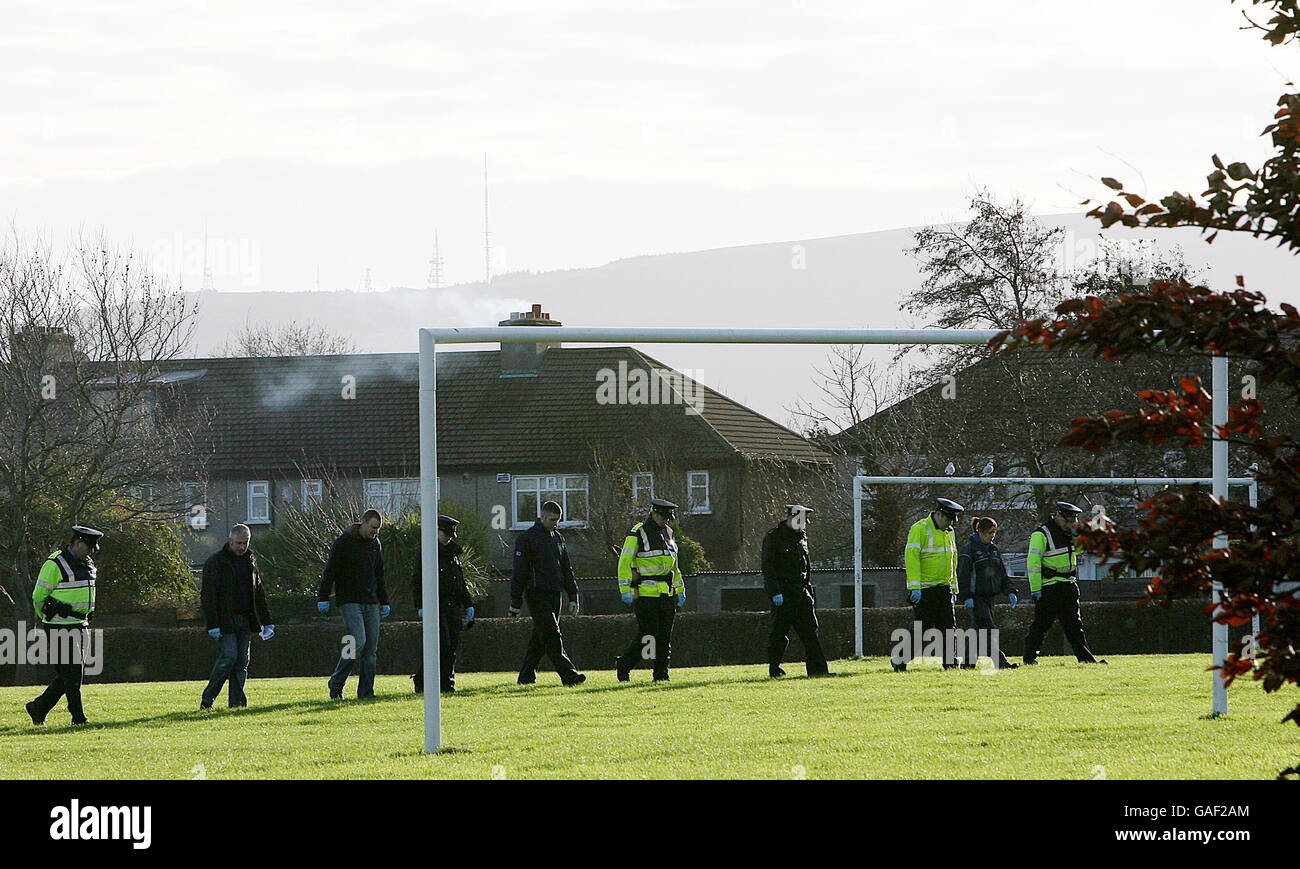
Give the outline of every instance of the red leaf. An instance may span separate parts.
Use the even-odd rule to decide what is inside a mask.
[[[1101,177],[1101,182],[1112,189],[1117,190],[1122,190],[1123,187],[1122,183],[1111,177]]]

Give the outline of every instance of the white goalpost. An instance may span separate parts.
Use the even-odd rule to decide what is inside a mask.
[[[1215,484],[1215,478],[1181,477],[1007,477],[981,476],[973,477],[941,476],[879,476],[855,475],[853,482],[855,655],[858,659],[864,656],[862,534],[864,487],[884,485],[1037,485],[1093,487],[1125,486],[1178,486]],[[1226,660],[1228,640],[1227,626],[1216,622],[1212,625],[1212,647],[1215,666],[1221,667]],[[1217,672],[1212,677],[1212,714],[1217,716],[1227,713],[1227,686]],[[1258,497],[1257,481],[1252,477],[1226,478],[1223,486],[1248,486],[1250,507],[1256,506]],[[1221,589],[1215,586],[1214,597],[1216,603],[1220,602]],[[1253,623],[1253,632],[1258,635],[1259,623],[1257,615]],[[1216,537],[1215,547],[1220,548]]]
[[[686,343],[719,344],[900,344],[984,344],[999,333],[995,330],[919,329],[791,329],[659,328],[654,327],[594,328],[559,326],[500,326],[476,328],[420,328],[419,337],[420,498],[422,521],[422,588],[425,613],[422,630],[424,671],[426,675],[424,745],[426,753],[437,752],[441,746],[440,683],[440,656],[437,539],[436,532],[438,463],[436,429],[436,355],[439,344],[566,342],[605,344]],[[1227,443],[1218,437],[1217,427],[1227,423],[1227,358],[1213,357],[1213,495],[1227,498]],[[1214,713],[1226,714],[1226,691],[1220,708],[1219,686],[1216,678]],[[1220,534],[1215,539],[1215,548],[1227,548],[1226,535]],[[860,559],[860,524],[856,526],[855,552]],[[861,615],[859,561],[857,588],[858,619]],[[1221,663],[1218,629],[1216,625],[1215,657]],[[1215,601],[1220,601],[1222,589],[1215,585]],[[1223,634],[1223,650],[1226,655],[1226,628]]]

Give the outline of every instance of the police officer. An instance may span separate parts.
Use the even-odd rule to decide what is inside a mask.
[[[806,673],[810,677],[829,675],[828,666],[819,639],[806,530],[814,509],[796,504],[785,506],[786,517],[766,534],[762,543],[761,566],[765,589],[772,602],[773,620],[767,648],[770,678],[784,676],[785,672],[780,665],[789,641],[792,626],[804,645]]]
[[[1046,521],[1035,529],[1030,538],[1027,560],[1031,596],[1035,602],[1034,618],[1025,639],[1023,661],[1027,665],[1035,665],[1044,638],[1054,621],[1059,619],[1066,637],[1080,663],[1108,663],[1096,658],[1087,646],[1082,625],[1077,578],[1077,554],[1073,545],[1083,510],[1070,502],[1059,501]]]
[[[565,686],[573,686],[586,681],[586,676],[578,671],[564,649],[559,620],[563,593],[568,593],[568,613],[575,616],[579,611],[578,586],[563,537],[556,529],[562,517],[562,508],[556,501],[543,503],[538,520],[516,538],[508,615],[518,616],[526,596],[533,629],[517,681],[521,685],[535,684],[536,668],[543,655],[549,657]]]
[[[92,528],[78,525],[72,528],[72,538],[67,546],[50,554],[39,572],[33,595],[33,603],[47,633],[55,671],[54,679],[40,696],[24,706],[34,725],[43,725],[47,715],[65,694],[73,726],[86,724],[81,695],[85,651],[89,640],[86,629],[95,608],[95,587],[97,571],[91,553],[98,550],[103,533]],[[72,642],[60,642],[61,637]]]
[[[678,560],[678,549],[669,523],[676,517],[677,504],[652,497],[650,512],[645,520],[633,525],[624,542],[618,564],[618,584],[623,603],[634,606],[638,633],[615,660],[617,680],[621,682],[629,681],[631,671],[642,658],[653,659],[653,681],[668,681],[669,675],[670,641],[676,609],[685,605],[684,582]]]
[[[456,539],[459,520],[444,514],[438,514],[437,521],[439,588],[439,618],[441,693],[455,692],[454,666],[462,629],[462,615],[466,620],[465,629],[472,627],[476,613],[465,579],[461,557],[463,549]],[[413,602],[419,617],[423,620],[423,576],[421,552],[417,550],[411,578]],[[415,693],[423,693],[423,659],[413,678]]]
[[[938,497],[934,510],[911,526],[905,549],[906,584],[914,611],[914,621],[920,622],[922,633],[934,628],[944,633],[944,669],[957,666],[955,650],[946,641],[949,630],[955,627],[956,562],[958,557],[953,529],[964,508],[952,500]],[[906,671],[908,660],[891,661],[895,671]]]

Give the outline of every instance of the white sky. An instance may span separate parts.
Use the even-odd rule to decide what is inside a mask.
[[[432,236],[439,233],[448,282],[480,280],[483,272],[482,156],[490,162],[495,272],[592,266],[630,255],[829,236],[958,219],[975,184],[1026,198],[1040,214],[1077,211],[1080,198],[1100,192],[1095,177],[1112,174],[1152,193],[1202,190],[1211,152],[1255,162],[1267,149],[1258,137],[1287,81],[1300,71],[1295,48],[1271,48],[1255,33],[1240,31],[1242,5],[1220,0],[866,3],[813,0],[617,4],[592,2],[344,3],[9,2],[0,33],[0,215],[23,233],[64,241],[79,228],[107,231],[195,289],[201,284],[199,245],[207,228],[217,288],[289,290],[322,289],[361,288],[368,267],[374,288],[424,285]]]

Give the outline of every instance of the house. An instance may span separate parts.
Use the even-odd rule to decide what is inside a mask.
[[[683,533],[700,542],[715,569],[757,566],[759,534],[773,522],[771,506],[786,497],[780,490],[763,497],[772,466],[794,478],[830,469],[831,456],[788,429],[630,347],[568,348],[557,343],[507,343],[493,350],[438,353],[437,360],[437,431],[440,499],[468,508],[493,530],[492,563],[508,569],[514,534],[532,524],[543,501],[554,499],[565,508],[564,530],[577,559],[612,573],[617,543],[653,494],[679,502]],[[159,375],[211,413],[207,480],[187,485],[186,514],[198,534],[192,554],[197,559],[219,547],[234,523],[272,529],[286,508],[307,508],[328,498],[347,498],[391,517],[419,507],[418,354],[263,358],[210,358],[179,360]],[[498,325],[559,325],[537,306]]]

